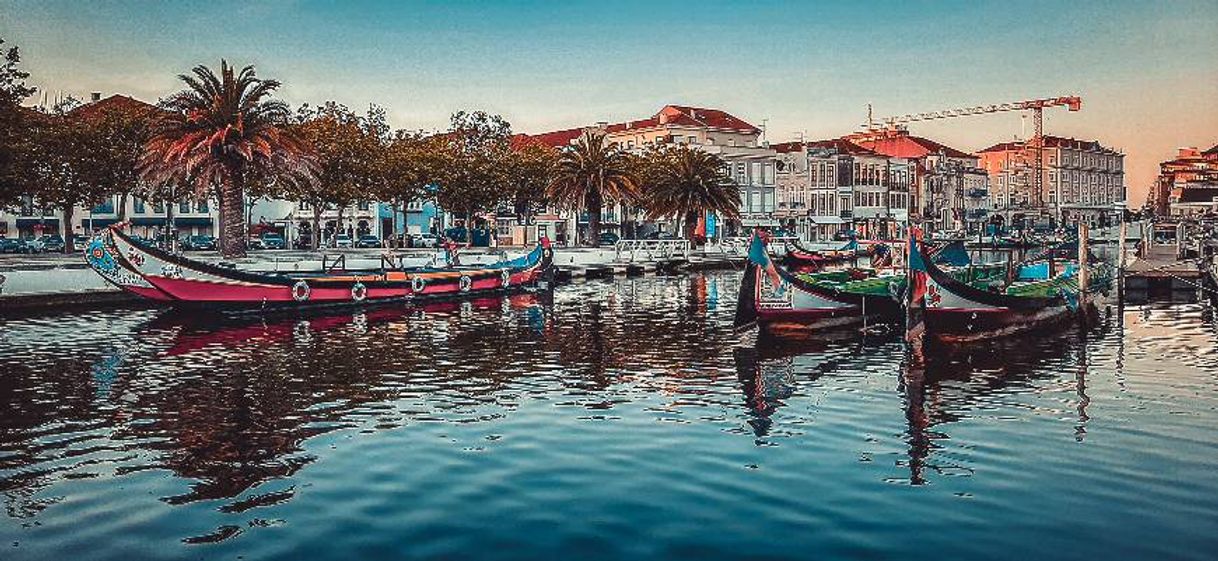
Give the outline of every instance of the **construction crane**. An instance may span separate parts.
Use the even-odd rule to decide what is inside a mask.
[[[872,117],[870,104],[868,108],[868,122],[864,125],[869,132],[880,132],[900,129],[908,123],[1011,111],[1031,110],[1033,116],[1034,132],[1033,137],[1025,143],[1025,148],[1032,153],[1035,173],[1032,183],[1038,206],[1042,206],[1043,184],[1043,109],[1051,107],[1066,107],[1070,112],[1080,111],[1082,102],[1079,96],[1062,96],[1005,103],[918,113],[882,118],[877,120]]]

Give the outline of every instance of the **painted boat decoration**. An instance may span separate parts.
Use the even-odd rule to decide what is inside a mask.
[[[465,299],[491,294],[530,290],[550,286],[553,264],[553,248],[545,238],[526,256],[489,265],[465,267],[361,270],[357,271],[264,273],[239,270],[197,261],[136,243],[117,227],[111,227],[90,242],[85,259],[104,279],[122,289],[159,302],[224,310],[283,308],[326,305],[341,305],[422,299]]]
[[[815,270],[830,264],[843,263],[863,257],[870,257],[875,251],[876,245],[860,245],[857,239],[852,239],[841,248],[833,250],[809,250],[800,245],[798,241],[792,241],[787,244],[786,253],[783,258],[783,264],[790,268]]]
[[[756,324],[763,334],[773,336],[800,336],[823,330],[871,321],[893,320],[901,316],[902,308],[899,296],[905,275],[879,274],[873,270],[856,269],[810,274],[797,274],[774,262],[766,249],[766,245],[760,234],[755,234],[750,244],[747,263],[738,299],[734,327],[744,329]]]
[[[1060,271],[1055,271],[1052,263],[1048,263],[1044,277],[1016,283],[994,282],[987,285],[967,282],[946,271],[932,259],[925,258],[926,253],[919,238],[912,236],[909,243],[912,307],[919,309],[926,335],[945,342],[965,342],[1024,332],[1073,318],[1080,314],[1080,300],[1078,263],[1064,262]],[[1105,267],[1088,262],[1088,292],[1101,289],[1111,281],[1111,271]],[[1040,270],[1039,264],[1021,266],[1020,270]]]

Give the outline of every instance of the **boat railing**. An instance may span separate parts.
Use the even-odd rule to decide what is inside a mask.
[[[690,244],[688,240],[636,240],[622,239],[615,244],[615,260],[632,262],[638,260],[641,255],[648,260],[668,260],[678,257],[689,260]]]
[[[332,257],[322,253],[322,270],[328,273],[337,270],[346,271],[346,254],[340,254]]]

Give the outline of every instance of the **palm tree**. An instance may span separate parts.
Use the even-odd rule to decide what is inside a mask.
[[[190,75],[178,75],[187,87],[161,104],[166,111],[157,124],[140,161],[140,172],[143,179],[153,183],[180,182],[190,184],[199,196],[207,196],[215,187],[219,200],[221,230],[220,250],[227,257],[245,256],[244,196],[251,174],[288,177],[309,181],[316,175],[313,151],[286,127],[290,114],[287,104],[268,98],[281,84],[275,80],[257,78],[253,66],[246,66],[238,73],[222,59],[219,76],[206,66],[196,66]]]
[[[564,150],[559,159],[557,170],[547,189],[547,196],[555,202],[574,208],[583,208],[588,214],[591,242],[594,246],[599,239],[601,215],[605,202],[629,201],[638,197],[638,180],[633,172],[629,154],[607,145],[604,134],[586,130],[576,144]]]
[[[693,241],[699,218],[711,211],[725,218],[738,218],[740,201],[738,188],[725,171],[725,162],[717,155],[683,146],[652,152],[648,155],[650,172],[646,205],[651,219],[669,216],[683,217],[686,238]]]

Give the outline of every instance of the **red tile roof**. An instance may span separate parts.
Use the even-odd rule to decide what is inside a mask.
[[[1089,141],[1050,135],[1044,135],[1044,146],[1051,148],[1057,147],[1080,150],[1096,150],[1114,154],[1118,153],[1114,150],[1103,146],[1096,140]],[[1024,142],[1006,142],[993,145],[977,152],[979,153],[1013,151],[1021,150],[1025,148]]]
[[[1218,144],[1201,153],[1204,155],[1211,156],[1218,155]]]
[[[906,132],[901,131],[894,134],[880,135],[874,135],[867,133],[845,137],[851,142],[880,154],[893,157],[912,158],[916,159],[941,153],[951,158],[975,158],[972,155],[926,138],[910,135]]]
[[[80,106],[68,113],[88,120],[112,111],[125,112],[135,115],[151,115],[154,111],[158,111],[157,107],[142,101],[120,94],[115,94],[107,98]]]
[[[722,110],[671,105],[667,105],[654,115],[646,119],[610,124],[605,127],[606,132],[613,133],[636,129],[642,130],[671,125],[698,127],[705,127],[744,132],[750,134],[760,134],[760,129]],[[537,134],[525,134],[529,138],[550,146],[559,147],[568,145],[590,127],[581,127]]]

